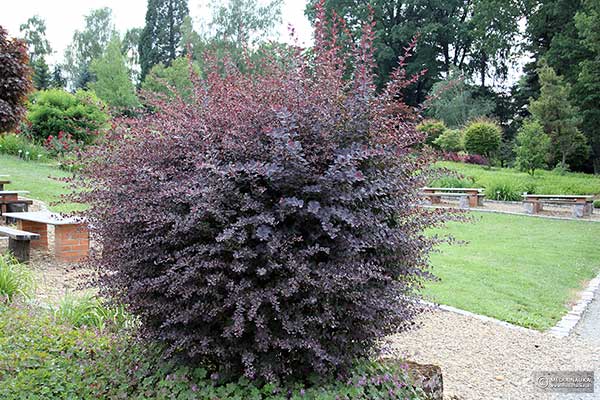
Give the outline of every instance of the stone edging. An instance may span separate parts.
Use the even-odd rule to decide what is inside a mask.
[[[439,304],[432,303],[427,301],[421,300],[421,303],[428,306],[445,311],[450,312],[477,319],[485,322],[489,322],[508,328],[530,333],[540,333],[540,331],[512,324],[507,322],[483,315],[474,313],[447,305]]]
[[[425,208],[441,208],[458,209],[471,212],[494,213],[528,217],[558,220],[575,221],[587,222],[596,223],[600,223],[600,220],[587,219],[581,218],[575,218],[554,216],[531,214],[521,213],[509,211],[485,209],[473,207],[460,209],[459,207],[452,207],[436,206],[424,204],[418,205]]]
[[[598,276],[590,281],[586,289],[581,294],[581,298],[573,308],[552,328],[547,332],[556,336],[563,337],[568,336],[581,319],[587,308],[594,298],[595,293],[600,289],[600,274]]]

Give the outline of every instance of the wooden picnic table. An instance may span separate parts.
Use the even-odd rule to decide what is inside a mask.
[[[483,193],[484,190],[480,188],[450,188],[426,187],[422,189],[425,196],[429,198],[432,204],[437,204],[441,202],[441,196],[454,197],[459,197],[461,200],[461,207],[475,207],[483,205],[483,199],[485,196]]]
[[[592,215],[593,209],[593,196],[587,195],[551,195],[529,194],[522,194],[525,212],[529,214],[536,214],[543,210],[543,204],[552,204],[571,205],[572,213],[573,217],[579,218]]]
[[[4,213],[5,216],[17,220],[17,229],[33,233],[36,233],[40,235],[39,239],[31,243],[31,247],[46,250],[48,249],[48,225],[54,225],[54,254],[57,260],[61,261],[74,262],[79,261],[85,258],[89,255],[89,233],[87,224],[84,219],[72,217],[66,217],[56,213],[40,211],[38,212],[26,212]]]

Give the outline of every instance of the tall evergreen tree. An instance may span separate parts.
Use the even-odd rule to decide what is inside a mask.
[[[571,86],[548,65],[542,65],[538,71],[541,86],[540,97],[536,100],[532,100],[529,107],[531,113],[542,125],[545,131],[551,138],[553,147],[560,155],[560,166],[563,170],[568,168],[567,161],[568,157],[576,153],[581,145],[582,140],[585,144],[586,139],[578,128],[581,122],[578,108],[572,104],[570,97],[571,93]]]
[[[33,83],[34,87],[38,90],[43,90],[48,89],[51,85],[52,77],[48,66],[46,62],[44,57],[39,57],[32,63],[33,75]]]
[[[129,72],[125,63],[125,59],[121,51],[121,43],[118,36],[114,35],[107,47],[103,56],[98,59],[93,60],[90,66],[90,70],[95,76],[96,80],[89,84],[90,89],[94,90],[97,96],[119,112],[125,112],[134,108],[139,105],[135,92],[134,87],[130,79]]]
[[[600,1],[584,0],[584,7],[575,17],[577,27],[580,34],[582,44],[591,52],[591,56],[580,63],[580,71],[574,89],[574,100],[581,110],[583,119],[582,128],[590,143],[592,152],[592,163],[594,172],[600,175]]]
[[[181,28],[185,17],[189,15],[188,4],[188,0],[148,0],[148,6],[146,16],[146,24],[140,36],[139,52],[141,69],[141,80],[143,80],[152,67],[158,63],[162,63],[168,65],[179,56],[183,54],[184,49],[180,48],[182,36]]]
[[[67,83],[65,78],[64,78],[61,66],[57,64],[54,68],[52,72],[51,83],[51,87],[60,89],[64,89]]]

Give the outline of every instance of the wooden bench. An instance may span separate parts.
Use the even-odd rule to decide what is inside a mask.
[[[84,220],[80,218],[65,217],[55,213],[39,211],[40,212],[21,212],[5,213],[4,216],[17,219],[17,228],[21,230],[31,231],[40,235],[40,239],[31,245],[33,248],[48,249],[48,225],[53,225],[55,228],[54,233],[54,250],[55,258],[60,261],[71,262],[81,261],[89,255],[89,234],[88,227]]]
[[[524,209],[527,214],[536,214],[543,210],[543,204],[548,204],[571,205],[572,215],[575,218],[581,218],[587,216],[591,216],[593,211],[593,196],[583,195],[547,195],[523,194],[523,203]]]
[[[428,198],[432,204],[439,204],[442,197],[459,197],[459,204],[461,208],[465,208],[481,206],[483,205],[483,200],[485,196],[483,193],[483,189],[477,188],[441,188],[425,187],[423,190],[423,195]]]
[[[28,262],[30,257],[30,244],[31,240],[38,240],[41,236],[38,234],[16,229],[4,226],[0,226],[0,236],[4,236],[9,238],[9,249],[18,261],[23,262]]]
[[[0,177],[0,191],[4,191],[4,185],[10,184],[11,182],[12,181],[8,180],[5,178]]]

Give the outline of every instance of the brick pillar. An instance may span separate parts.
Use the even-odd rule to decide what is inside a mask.
[[[478,198],[477,194],[475,194],[469,193],[468,200],[470,208],[471,207],[477,207],[479,204]]]
[[[75,224],[71,225],[57,225],[55,228],[55,256],[58,261],[75,262],[80,261],[88,256],[89,252],[89,232],[87,226],[84,224]]]
[[[22,220],[17,220],[17,229],[33,233],[38,233],[40,236],[39,240],[31,240],[31,248],[47,250],[48,248],[48,243],[47,224],[30,221]]]

